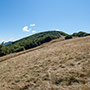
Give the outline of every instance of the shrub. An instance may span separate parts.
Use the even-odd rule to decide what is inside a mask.
[[[73,33],[72,36],[77,37],[82,37],[89,36],[90,34],[89,34],[85,32],[79,31],[81,32],[75,33]]]
[[[65,38],[65,40],[68,39],[72,39],[72,35],[67,35]]]
[[[2,51],[3,43],[1,44],[0,45],[0,56],[4,55],[2,53]]]
[[[14,49],[14,52],[17,52],[25,50],[25,48],[23,46],[15,45],[13,49]]]

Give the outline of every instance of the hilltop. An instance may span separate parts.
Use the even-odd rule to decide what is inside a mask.
[[[3,42],[0,46],[0,56],[3,56],[8,54],[22,51],[33,48],[39,46],[44,43],[48,42],[54,39],[60,38],[61,36],[65,36],[69,34],[59,31],[45,31],[47,32],[42,32],[31,35],[32,36],[25,37],[19,40],[15,41],[11,43],[6,44],[5,42],[3,45]]]
[[[87,36],[87,37],[68,39],[70,40],[63,40],[63,36],[61,40],[61,38],[56,39],[42,45],[31,50],[26,50],[26,52],[22,51],[22,53],[17,53],[17,55],[8,59],[8,56],[2,57],[0,59],[7,58],[7,60],[5,61],[0,62],[0,90],[90,90],[90,36]]]

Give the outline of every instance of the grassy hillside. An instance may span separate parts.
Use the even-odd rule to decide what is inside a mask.
[[[1,56],[12,53],[21,51],[36,47],[46,42],[48,42],[54,39],[60,38],[62,36],[66,36],[67,34],[63,32],[59,31],[46,31],[48,32],[43,32],[32,35],[21,39],[10,44],[2,46],[4,45],[2,43],[0,46],[0,56]]]
[[[0,90],[90,90],[90,36],[87,37],[77,38],[61,41],[60,38],[52,41],[43,45],[44,47],[40,46],[38,46],[42,48],[31,49],[33,50],[25,53],[23,53],[15,57],[11,58],[10,58],[5,61],[0,62]],[[0,60],[3,59],[3,57],[0,57]]]

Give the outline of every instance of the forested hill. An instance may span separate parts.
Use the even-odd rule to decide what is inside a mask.
[[[47,32],[43,32],[32,35],[21,39],[11,43],[12,44],[5,45],[5,47],[2,43],[0,46],[0,56],[1,56],[12,53],[21,51],[36,47],[46,42],[48,42],[54,39],[60,38],[62,36],[67,36],[68,34],[61,31],[45,31]]]
[[[22,44],[26,42],[27,40],[28,43],[32,41],[36,41],[40,40],[38,41],[42,40],[41,41],[45,39],[46,38],[48,38],[48,40],[46,40],[47,43],[48,41],[49,40],[52,39],[50,40],[58,38],[61,36],[65,36],[69,34],[66,33],[61,31],[47,31],[45,32],[37,33],[33,35],[23,38],[12,43],[13,44],[18,44],[22,43]],[[51,39],[49,39],[49,38],[50,38]]]
[[[59,37],[64,36],[66,40],[67,39],[71,39],[73,37],[82,37],[90,35],[90,33],[82,32],[81,31],[77,33],[72,33],[74,34],[70,35],[64,32],[60,31],[45,31],[47,32],[43,32],[32,35],[21,39],[11,43],[5,45],[4,43],[0,44],[0,56],[2,56],[12,53],[18,52],[32,48],[36,47],[42,44],[50,41],[54,39],[61,38]]]

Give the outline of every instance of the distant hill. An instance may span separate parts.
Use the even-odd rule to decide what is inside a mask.
[[[30,42],[28,41],[32,41],[35,40],[33,41],[37,40],[36,41],[40,39],[44,39],[43,40],[47,37],[50,37],[52,39],[50,40],[58,38],[61,36],[65,36],[69,34],[66,33],[61,31],[45,31],[47,32],[43,32],[32,35],[21,39],[14,42],[11,44],[21,44],[22,42],[22,44],[27,41]],[[47,41],[48,43],[48,40]]]
[[[14,42],[11,41],[7,41],[9,42],[5,42],[4,45],[12,44]]]
[[[6,45],[2,47],[1,45],[2,48],[1,49],[0,57],[1,56],[12,53],[21,51],[36,47],[42,44],[50,41],[54,39],[60,38],[62,36],[67,36],[68,34],[61,31],[45,31],[47,32],[43,32],[32,35],[21,39],[11,43],[9,41],[8,45],[6,42]]]

